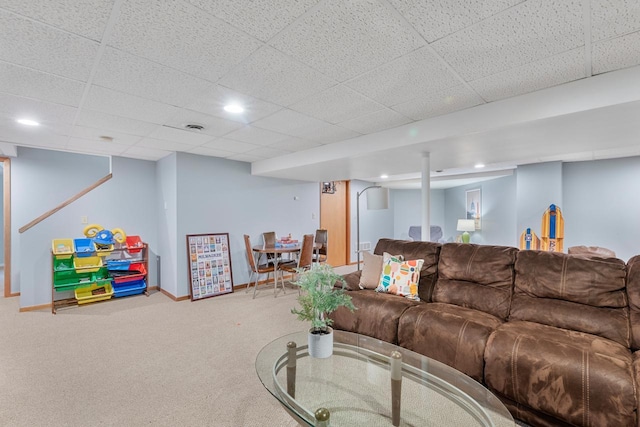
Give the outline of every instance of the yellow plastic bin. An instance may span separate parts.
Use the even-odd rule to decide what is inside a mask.
[[[79,288],[75,290],[75,296],[78,304],[84,304],[96,302],[110,299],[114,292],[111,284],[107,284],[104,286],[100,286],[94,283],[91,286]]]
[[[105,245],[99,244],[94,242],[96,249],[96,253],[98,256],[102,256],[102,257],[110,255],[113,251],[114,249],[114,244]]]
[[[52,244],[52,252],[56,258],[61,259],[66,259],[71,258],[74,252],[74,246],[73,239],[53,239]]]
[[[89,272],[96,272],[103,266],[103,262],[101,256],[94,256],[81,258],[76,257],[73,261],[76,271]]]

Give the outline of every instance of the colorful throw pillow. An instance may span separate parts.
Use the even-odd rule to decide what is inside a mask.
[[[403,261],[394,257],[390,257],[389,259],[383,262],[382,272],[380,276],[379,284],[376,289],[377,292],[384,292],[404,296],[413,300],[419,300],[418,291],[418,286],[420,275],[420,271],[424,262],[423,259]]]
[[[388,253],[384,252],[382,256],[370,253],[365,251],[366,252],[362,252],[363,256],[363,265],[359,285],[360,289],[376,289],[380,281],[380,275],[382,271],[383,263],[393,256]],[[396,255],[392,257],[399,259],[403,259],[402,255]]]

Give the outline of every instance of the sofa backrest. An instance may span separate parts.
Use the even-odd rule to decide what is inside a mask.
[[[386,252],[392,255],[402,255],[405,260],[423,259],[424,261],[420,274],[418,292],[420,299],[426,302],[430,301],[437,274],[438,261],[441,244],[432,242],[408,241],[382,238],[378,241],[374,250],[374,254],[381,255]]]
[[[512,247],[468,244],[449,243],[442,245],[438,267],[438,277],[431,301],[451,304],[476,309],[493,315],[503,320],[508,317],[513,288],[514,276],[514,267],[517,249]]]
[[[640,350],[640,254],[631,258],[627,263],[627,292],[629,300],[631,336],[631,348],[634,350]]]
[[[523,320],[591,334],[610,339],[628,347],[630,346],[630,332],[628,303],[626,289],[626,267],[624,262],[616,258],[574,256],[562,253],[524,250],[518,253],[515,267],[516,273],[514,295],[509,320]]]

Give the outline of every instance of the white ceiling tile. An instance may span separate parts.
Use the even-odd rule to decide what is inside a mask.
[[[298,136],[324,144],[332,143],[353,138],[362,134],[355,131],[338,126],[323,122],[320,121],[321,125],[311,127],[305,130],[301,130]]]
[[[10,11],[67,31],[73,33],[96,40],[101,40],[103,34],[113,6],[114,0],[76,0],[72,1],[64,0],[32,1],[16,0],[0,0],[0,7]]]
[[[102,56],[97,73],[93,81],[94,84],[145,98],[177,106],[183,106],[191,101],[195,97],[212,89],[214,84],[149,60],[112,48],[107,48]]]
[[[131,0],[123,4],[119,21],[114,28],[110,45],[134,54],[211,81],[215,81],[263,44],[247,34],[187,3],[176,1]]]
[[[202,146],[203,147],[194,147],[187,151],[187,152],[200,155],[225,158],[237,154],[232,152],[221,150],[206,147]]]
[[[613,39],[603,40],[592,45],[592,69],[594,75],[622,68],[624,68],[640,64],[640,31]]]
[[[147,137],[140,140],[136,145],[136,147],[148,148],[161,150],[174,151],[181,151],[185,152],[195,147],[194,145],[165,140],[158,139]]]
[[[143,159],[148,160],[158,160],[169,155],[173,153],[170,151],[142,147],[132,146],[122,153],[122,156],[127,157]]]
[[[550,57],[477,80],[469,83],[477,93],[487,101],[493,101],[523,94],[586,77],[584,63],[584,48],[579,48]]]
[[[223,138],[219,138],[212,141],[205,143],[202,147],[211,149],[213,150],[226,151],[234,153],[243,153],[260,147],[260,145],[252,144],[244,142],[238,141]]]
[[[89,127],[81,126],[74,126],[71,130],[70,135],[74,137],[86,140],[96,141],[102,144],[120,145],[129,146],[136,144],[142,138],[139,136],[126,134]],[[113,140],[108,142],[101,139],[102,136],[107,136],[113,138]]]
[[[129,147],[125,145],[115,144],[105,142],[73,137],[70,138],[66,148],[73,151],[78,151],[90,153],[97,153],[113,155],[120,155]]]
[[[214,2],[207,0],[186,0],[190,3],[202,9],[261,40],[266,41],[272,37],[316,4],[320,0],[301,0],[289,1],[257,0],[240,2],[236,0],[218,0]]]
[[[420,120],[472,107],[483,103],[482,99],[474,92],[470,90],[464,85],[460,85],[431,95],[427,97],[419,98],[393,107],[393,109],[406,116],[416,120]]]
[[[461,83],[460,79],[451,72],[429,48],[422,48],[384,65],[345,83],[349,87],[387,106],[391,106],[417,97],[455,86]]]
[[[79,115],[77,123],[79,125],[118,132],[132,135],[145,136],[152,132],[158,126],[157,124],[109,114],[91,110],[83,109]]]
[[[42,125],[38,127],[28,127],[17,124],[14,119],[0,115],[0,141],[33,146],[50,146],[64,148],[67,142],[70,125],[62,125],[57,123],[52,126]]]
[[[405,54],[426,45],[425,41],[413,31],[385,4],[375,0],[366,0],[345,2],[341,0],[328,0],[283,31],[270,42],[271,45],[323,73],[339,81],[347,80]]]
[[[394,7],[403,15],[412,26],[426,38],[429,43],[481,21],[526,0],[468,0],[462,1],[440,0],[389,0]]]
[[[228,157],[229,160],[233,160],[245,162],[252,162],[265,159],[264,158],[256,155],[244,154],[239,154],[232,156]]]
[[[390,109],[385,109],[373,113],[340,123],[340,126],[365,134],[372,133],[400,126],[412,122],[412,120]]]
[[[559,2],[543,0],[529,0],[493,17],[432,43],[433,48],[467,81],[474,80],[566,51],[580,47],[584,44],[584,30],[582,12],[582,0],[568,0]]]
[[[367,98],[351,89],[343,85],[337,85],[309,97],[290,106],[290,108],[308,115],[334,124],[380,110],[385,107],[380,104]]]
[[[178,112],[178,108],[174,106],[108,89],[98,86],[92,86],[84,106],[89,109],[142,121],[160,124],[164,123]]]
[[[99,44],[94,41],[58,30],[46,25],[38,23],[0,9],[0,59],[9,62],[81,81],[87,81],[91,71],[94,59],[98,52]]]
[[[254,150],[250,151],[245,154],[249,155],[253,155],[258,156],[262,158],[270,158],[282,156],[291,153],[290,151],[268,147],[261,147]]]
[[[617,37],[628,33],[640,30],[640,2],[637,0],[591,0],[591,38],[592,42],[599,41],[605,39]]]
[[[65,78],[23,67],[2,62],[0,62],[0,92],[4,92],[16,95],[39,99],[44,101],[78,107],[84,88],[85,84],[79,81]]]
[[[182,144],[187,144],[192,146],[197,145],[201,145],[213,139],[212,135],[203,134],[196,131],[190,131],[182,129],[178,129],[166,126],[159,126],[152,132],[147,137],[176,142]]]
[[[245,127],[225,135],[225,138],[262,146],[266,146],[287,140],[290,136],[255,127],[256,126],[245,126]]]
[[[58,104],[50,103],[4,93],[0,93],[0,114],[13,120],[20,118],[26,118],[38,121],[43,125],[56,126],[73,123],[78,108]]]
[[[243,124],[233,121],[186,109],[181,109],[177,114],[169,120],[165,122],[166,125],[178,128],[183,128],[188,123],[200,124],[204,126],[203,130],[199,131],[199,133],[212,136],[222,136],[234,130],[241,128]]]
[[[335,81],[314,70],[308,66],[292,59],[286,55],[265,45],[237,67],[232,70],[220,80],[220,84],[255,97],[280,105],[286,106],[315,93],[334,85]]]
[[[313,148],[322,145],[316,142],[300,138],[295,137],[291,137],[290,139],[270,145],[271,148],[282,149],[291,152],[301,151]]]
[[[270,115],[281,109],[281,106],[252,97],[217,84],[214,89],[196,98],[187,108],[193,110],[245,124],[251,123],[259,119]],[[224,106],[230,104],[240,104],[245,110],[242,114],[230,113],[224,110]]]

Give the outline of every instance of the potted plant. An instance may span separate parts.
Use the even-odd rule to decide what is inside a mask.
[[[331,266],[326,264],[313,263],[310,269],[298,272],[298,279],[293,283],[300,287],[302,292],[298,298],[300,309],[295,308],[290,311],[297,316],[299,320],[312,322],[309,332],[309,353],[311,357],[325,358],[331,356],[333,349],[333,330],[330,326],[334,321],[327,316],[343,305],[352,311],[355,309],[350,296],[346,294],[345,289],[346,283],[342,276],[334,272]],[[338,282],[342,284],[341,288],[334,286]]]

